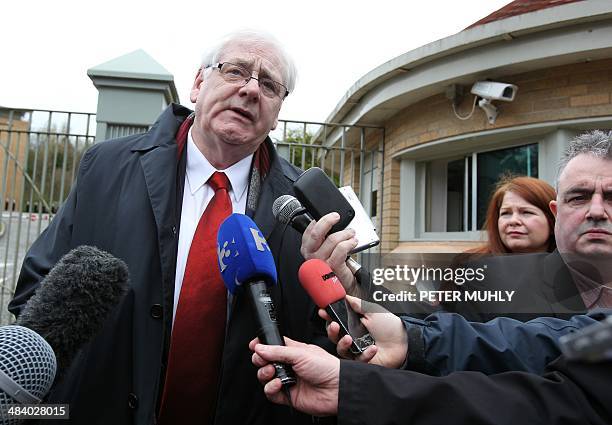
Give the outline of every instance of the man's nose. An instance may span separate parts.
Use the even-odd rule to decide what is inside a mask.
[[[605,206],[605,202],[603,197],[601,194],[595,193],[592,197],[589,205],[586,217],[588,219],[594,220],[598,220],[611,219],[607,214]]]
[[[251,76],[248,82],[241,88],[239,93],[243,96],[248,96],[249,100],[254,99],[258,100],[261,94],[259,84],[259,82],[256,77]]]

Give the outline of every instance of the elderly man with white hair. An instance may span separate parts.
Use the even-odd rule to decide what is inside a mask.
[[[169,105],[148,132],[96,144],[82,158],[75,187],[46,232],[33,245],[26,256],[11,309],[17,316],[42,279],[63,254],[81,244],[94,245],[126,261],[132,278],[129,292],[100,333],[79,355],[75,362],[49,397],[49,403],[70,403],[70,419],[77,424],[233,424],[312,423],[312,418],[269,403],[259,389],[254,369],[249,362],[248,342],[257,332],[246,298],[228,296],[217,267],[216,236],[220,223],[234,211],[252,216],[267,240],[279,267],[279,284],[271,291],[284,334],[313,343],[318,328],[309,323],[315,308],[297,282],[297,268],[304,259],[299,255],[300,235],[277,226],[270,207],[278,195],[293,194],[292,184],[300,172],[277,155],[268,134],[277,126],[279,110],[295,84],[296,70],[290,57],[275,39],[265,33],[244,31],[228,35],[204,56],[191,88],[190,99],[195,105],[195,113],[179,105]],[[323,325],[318,336],[325,342]]]

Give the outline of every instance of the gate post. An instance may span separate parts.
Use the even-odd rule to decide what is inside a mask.
[[[173,75],[143,50],[139,49],[91,68],[86,72],[99,92],[96,120],[97,119],[96,142],[108,139],[146,131],[162,111],[171,103],[178,103],[179,99],[174,82]]]

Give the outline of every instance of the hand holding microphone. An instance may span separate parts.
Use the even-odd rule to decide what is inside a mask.
[[[302,243],[300,251],[305,260],[316,258],[326,261],[333,269],[347,292],[352,293],[357,289],[354,274],[361,266],[349,258],[349,253],[357,246],[357,241],[354,237],[356,232],[352,229],[345,229],[328,235],[332,229],[340,220],[339,214],[334,212],[325,215],[318,221],[314,221],[306,209],[296,198],[290,195],[282,195],[274,201],[272,209],[274,217],[281,223],[291,225],[294,229],[303,234]]]
[[[257,334],[262,343],[269,345],[285,345],[279,330],[275,309],[268,287],[276,284],[277,278],[276,267],[269,247],[256,224],[246,215],[235,213],[227,218],[221,225],[218,232],[218,260],[222,278],[228,290],[234,295],[244,294],[249,300],[257,327]],[[290,386],[295,384],[295,378],[290,367],[281,363],[275,363],[276,374],[288,395]]]
[[[407,332],[401,319],[378,304],[370,303],[355,297],[345,296],[350,309],[360,316],[360,321],[375,342],[375,346],[370,347],[357,357],[353,356],[351,348],[352,341],[350,336],[344,336],[336,322],[331,322],[327,329],[328,336],[331,341],[337,344],[337,351],[340,356],[347,359],[352,359],[389,368],[399,368],[405,362],[409,349]],[[333,320],[325,310],[319,310],[319,315],[326,320]]]
[[[264,387],[264,393],[269,400],[275,403],[293,406],[298,410],[316,416],[327,416],[337,414],[338,405],[340,360],[317,346],[294,341],[285,336],[286,346],[274,346],[264,345],[257,339],[251,340],[249,347],[254,353],[252,357],[252,363],[259,368],[256,376]],[[271,363],[282,361],[292,366],[299,379],[289,395],[282,391],[283,387],[280,381],[275,378],[275,370]]]
[[[374,344],[374,340],[361,323],[359,317],[351,308],[347,308],[345,304],[346,293],[335,274],[326,262],[318,259],[311,259],[302,264],[298,273],[300,283],[318,307],[325,310],[331,320],[339,326],[340,337],[347,335],[351,336],[350,349],[351,353],[355,355],[362,354],[366,348]]]
[[[339,219],[338,213],[329,213],[316,222],[312,222],[305,231],[302,240],[300,251],[305,260],[318,259],[325,261],[332,269],[342,284],[348,294],[359,296],[362,295],[357,284],[353,270],[347,266],[347,259],[357,243],[354,230],[349,228],[328,235],[328,233],[333,226]]]
[[[370,248],[379,244],[380,240],[369,216],[350,185],[339,189],[321,168],[314,167],[305,171],[293,184],[296,196],[284,195],[276,199],[272,208],[274,217],[281,223],[290,225],[299,232],[304,234],[301,252],[305,259],[318,258],[325,260],[330,264],[349,292],[355,295],[361,295],[352,291],[356,281],[351,278],[361,269],[361,265],[351,258],[350,255]],[[336,246],[344,243],[348,239],[352,239],[347,252],[340,252],[347,247],[341,245],[337,251]],[[313,220],[318,220],[313,231],[309,225]],[[353,232],[347,232],[347,228],[352,228]]]

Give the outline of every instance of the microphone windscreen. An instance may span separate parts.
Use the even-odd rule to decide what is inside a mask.
[[[27,302],[17,320],[17,324],[33,330],[44,338],[51,346],[56,356],[60,375],[65,371],[80,348],[100,331],[110,311],[114,309],[127,291],[129,276],[126,264],[108,253],[91,246],[79,246],[63,256],[42,281],[36,292]]]
[[[291,195],[282,195],[274,201],[272,208],[273,216],[281,223],[285,224],[289,223],[294,214],[298,210],[304,210],[304,208],[297,198]]]
[[[10,419],[6,415],[6,407],[18,404],[32,404],[37,403],[47,395],[53,383],[57,368],[55,355],[50,345],[37,333],[25,327],[11,325],[0,327],[0,370],[3,376],[0,380],[0,407],[3,423],[11,423],[3,420]],[[11,383],[18,384],[21,388],[15,388]],[[19,422],[15,418],[15,423]]]
[[[276,284],[277,278],[276,268],[271,251],[266,240],[253,220],[244,214],[232,213],[220,226],[217,237],[218,247],[218,262],[223,280],[228,290],[233,294],[243,285],[256,279],[261,279],[268,285]]]
[[[346,293],[342,285],[339,280],[325,261],[318,259],[311,259],[304,262],[301,266],[298,272],[298,277],[302,286],[319,308],[324,308],[333,303],[345,299]]]

